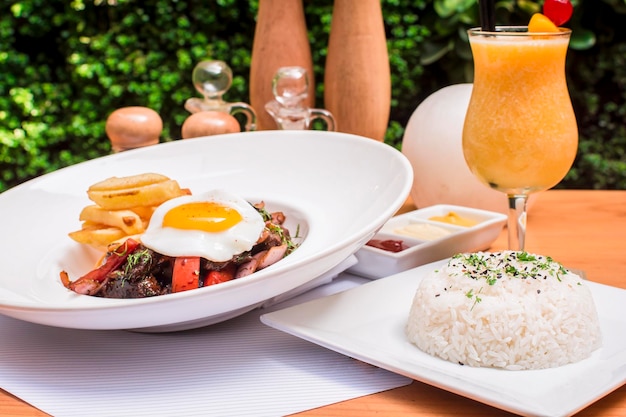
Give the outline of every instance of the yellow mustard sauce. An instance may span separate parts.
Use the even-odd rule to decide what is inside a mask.
[[[462,217],[454,212],[450,212],[443,216],[433,216],[429,218],[429,220],[441,222],[464,227],[470,227],[476,225],[478,222],[474,220]]]
[[[445,229],[437,226],[425,223],[412,223],[400,228],[394,230],[394,233],[401,235],[412,237],[417,239],[426,240],[434,240],[451,234],[451,231]]]

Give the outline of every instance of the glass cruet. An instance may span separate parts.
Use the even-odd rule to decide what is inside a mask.
[[[325,109],[310,108],[305,105],[305,101],[308,95],[309,83],[307,72],[303,67],[296,66],[282,67],[278,69],[272,81],[272,91],[275,99],[269,102],[265,106],[266,111],[273,117],[279,130],[304,130],[309,129],[313,120],[320,119],[325,123],[326,130],[331,131],[335,131],[336,124],[333,115]]]
[[[235,116],[241,113],[245,118],[244,126],[246,131],[252,131],[256,129],[256,112],[249,104],[242,102],[227,102],[223,100],[223,96],[231,86],[233,77],[231,68],[225,62],[217,60],[206,60],[198,63],[195,67],[192,74],[192,81],[197,91],[202,94],[203,98],[189,98],[184,105],[185,109],[191,113],[196,113],[202,111],[220,111]]]

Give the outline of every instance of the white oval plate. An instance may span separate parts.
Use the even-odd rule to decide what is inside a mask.
[[[97,329],[130,329],[146,331],[172,331],[204,326],[228,319],[260,306],[263,302],[307,283],[334,267],[358,250],[402,205],[409,193],[413,176],[409,162],[401,153],[390,146],[366,138],[342,133],[311,131],[264,131],[223,135],[170,142],[95,159],[42,176],[0,194],[0,229],[3,237],[0,241],[0,313],[30,322],[68,328]],[[62,286],[58,273],[65,269],[73,280],[90,270],[100,254],[71,240],[66,234],[80,227],[78,216],[82,207],[90,203],[86,194],[88,186],[107,177],[132,175],[145,172],[157,172],[171,177],[195,193],[217,188],[229,190],[252,202],[265,201],[269,209],[282,209],[287,217],[287,227],[294,233],[298,226],[302,240],[299,248],[283,260],[246,278],[186,292],[142,299],[106,299],[75,294]]]

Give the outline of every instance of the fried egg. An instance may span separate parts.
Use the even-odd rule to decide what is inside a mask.
[[[199,256],[215,262],[229,261],[234,256],[251,249],[259,238],[265,226],[262,216],[251,204],[240,197],[222,190],[213,190],[203,194],[178,197],[168,201],[159,206],[152,215],[148,228],[141,237],[142,244],[151,249],[166,256]]]

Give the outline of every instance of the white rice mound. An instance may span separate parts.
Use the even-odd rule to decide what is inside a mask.
[[[519,370],[544,369],[576,362],[589,357],[602,343],[599,321],[592,295],[584,280],[548,257],[521,252],[506,251],[495,253],[457,254],[444,266],[425,277],[416,291],[405,330],[408,340],[426,353],[463,365]]]

